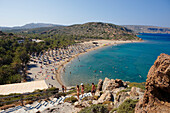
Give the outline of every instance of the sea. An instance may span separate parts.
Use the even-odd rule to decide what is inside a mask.
[[[105,79],[105,77],[107,77],[111,79],[121,79],[125,81],[134,82],[138,82],[138,83],[146,81],[148,72],[150,68],[154,63],[154,62],[161,53],[165,53],[170,55],[170,34],[146,34],[142,33],[144,34],[140,34],[137,36],[141,38],[145,41],[143,42],[131,43],[124,44],[120,44],[113,46],[108,46],[92,51],[86,53],[79,56],[66,65],[65,70],[65,72],[62,72],[62,80],[67,86],[71,86],[83,83],[86,84],[97,83],[99,79]]]

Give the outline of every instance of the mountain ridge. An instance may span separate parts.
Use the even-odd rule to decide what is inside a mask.
[[[137,39],[136,33],[131,30],[126,28],[122,26],[117,25],[109,23],[97,22],[87,22],[89,23],[80,24],[76,24],[68,26],[64,26],[59,28],[55,28],[48,31],[43,32],[40,34],[48,34],[52,35],[57,34],[72,35],[77,37],[92,38],[110,39],[121,39],[125,40],[132,39]]]
[[[63,27],[67,25],[62,25],[49,23],[29,23],[27,24],[26,24],[22,26],[6,27],[1,27],[0,25],[0,30],[10,32],[20,32],[25,30],[29,30],[31,29],[33,30],[37,28],[41,28],[41,31],[45,31],[46,29],[50,29],[54,27],[54,28],[57,27]],[[150,25],[118,25],[121,26],[126,27],[126,28],[131,30],[137,33],[166,33],[170,34],[170,27],[162,27]],[[83,25],[81,24],[74,24],[72,25],[68,25],[68,26],[72,27],[78,25]],[[93,22],[87,22],[90,23],[95,23]],[[100,22],[98,23],[102,23],[104,22]],[[111,22],[110,24],[112,24]],[[115,25],[114,23],[113,25]]]
[[[165,33],[170,34],[170,28],[168,27],[163,27],[148,25],[149,26],[145,25],[121,25],[136,32],[137,33]]]
[[[22,29],[32,29],[36,28],[49,27],[62,26],[64,25],[53,24],[47,23],[29,23],[21,26],[7,27],[1,27],[0,25],[0,30],[9,30]]]

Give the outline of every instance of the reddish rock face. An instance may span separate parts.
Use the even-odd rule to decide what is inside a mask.
[[[135,113],[144,113],[146,112],[151,113],[149,112],[156,113],[170,113],[170,55],[162,54],[157,58],[157,59],[154,64],[150,69],[147,76],[146,84],[145,88],[146,88],[143,99],[142,99],[136,104]]]

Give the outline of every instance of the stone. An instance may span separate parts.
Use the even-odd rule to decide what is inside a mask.
[[[75,107],[79,108],[84,107],[81,101],[78,101],[74,103],[74,107]]]
[[[143,97],[144,93],[142,89],[141,88],[133,87],[132,86],[130,93],[130,98],[134,100],[139,99],[141,99]]]
[[[101,79],[100,78],[97,86],[97,91],[102,91],[103,80]]]
[[[106,77],[103,83],[102,90],[104,92],[107,90],[111,91],[116,88],[125,87],[127,87],[127,84],[120,79],[115,79],[117,80],[111,79],[111,80]],[[124,84],[125,84],[125,85],[124,86]]]
[[[107,91],[103,93],[98,100],[99,103],[103,103],[105,101],[112,101],[114,98],[111,92],[109,91]]]
[[[170,55],[165,54],[161,54],[157,59],[154,64],[150,69],[148,73],[146,82],[145,87],[146,89],[143,97],[136,105],[135,109],[135,113],[147,113],[145,112],[151,113],[149,112],[156,113],[170,113]]]
[[[103,83],[102,89],[103,93],[106,89],[108,84],[109,84],[110,81],[111,80],[106,77]]]
[[[117,83],[115,87],[115,88],[124,87],[123,82],[121,79],[117,79],[116,78],[115,83]]]
[[[89,101],[83,101],[82,104],[82,106],[87,107],[89,107],[90,106]]]
[[[125,100],[130,98],[130,96],[128,92],[122,92],[118,95],[117,96],[114,102],[114,108],[118,108],[120,104],[121,105]]]
[[[101,91],[97,91],[95,92],[95,96],[96,96],[100,97],[101,95]]]
[[[78,101],[74,103],[75,108],[76,107],[79,106],[79,102]]]

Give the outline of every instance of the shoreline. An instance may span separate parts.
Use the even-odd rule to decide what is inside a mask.
[[[85,43],[100,42],[98,47],[93,48],[89,49],[85,52],[80,53],[75,55],[69,59],[65,61],[59,66],[57,71],[56,72],[56,78],[58,83],[62,86],[62,85],[66,86],[66,84],[64,84],[62,79],[61,78],[61,71],[69,62],[73,60],[80,55],[82,55],[88,52],[93,51],[104,47],[120,44],[130,43],[145,42],[142,40],[143,41],[131,40],[124,41],[110,40],[93,40],[95,41],[83,42],[85,45]],[[106,45],[107,44],[109,45]]]

